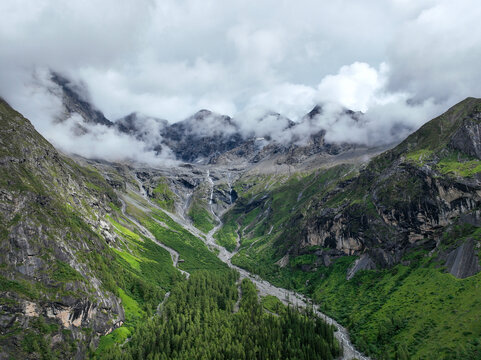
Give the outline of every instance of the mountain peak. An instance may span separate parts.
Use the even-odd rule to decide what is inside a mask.
[[[205,109],[202,109],[198,111],[192,116],[195,118],[200,118],[208,116],[213,115],[213,112],[209,110]]]
[[[63,120],[71,116],[75,113],[80,115],[86,123],[106,125],[112,127],[113,123],[105,117],[103,113],[94,106],[92,104],[89,100],[88,90],[86,88],[82,83],[76,83],[70,80],[66,77],[56,72],[52,71],[51,74],[51,81],[57,85],[61,91],[64,110],[66,116]]]
[[[480,122],[481,118],[481,99],[472,97],[468,97],[450,108],[445,112],[439,116],[429,121],[422,126],[415,132],[409,136],[392,151],[396,154],[424,150],[428,150],[434,152],[438,151],[449,145],[453,145],[452,140],[458,133],[471,124]],[[476,142],[481,139],[469,139],[465,137],[463,141],[472,141]],[[459,140],[454,142],[459,144]],[[468,132],[464,135],[468,136]],[[476,134],[472,133],[470,136]]]

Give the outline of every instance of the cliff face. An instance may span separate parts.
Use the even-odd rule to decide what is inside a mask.
[[[108,203],[118,203],[116,196],[98,173],[91,169],[83,168],[59,154],[49,143],[36,132],[30,123],[1,100],[0,105],[0,333],[0,358],[7,358],[7,354],[16,354],[22,358],[35,358],[36,347],[46,347],[66,358],[82,358],[89,344],[121,324],[124,319],[124,313],[119,299],[108,291],[100,273],[96,269],[96,256],[107,256],[107,241],[115,241],[115,234],[103,219],[110,210]]]
[[[301,229],[291,237],[294,252],[309,246],[328,247],[349,255],[368,254],[379,266],[389,266],[399,262],[405,249],[413,244],[434,248],[444,229],[454,222],[465,222],[457,219],[462,215],[473,214],[481,205],[481,164],[479,157],[481,139],[480,134],[481,100],[467,99],[440,117],[433,120],[398,146],[375,159],[355,178],[339,184],[337,188],[319,200],[312,202],[294,228]],[[469,260],[467,256],[460,256],[468,250],[462,248],[459,255],[451,255],[449,262],[458,257]],[[444,128],[448,130],[438,132],[433,139],[432,128]],[[464,277],[463,271],[452,270],[454,275]],[[295,237],[303,240],[296,242]]]
[[[463,124],[456,132],[451,139],[450,144],[451,148],[457,149],[467,154],[481,159],[481,113],[474,113],[471,118],[466,119]]]

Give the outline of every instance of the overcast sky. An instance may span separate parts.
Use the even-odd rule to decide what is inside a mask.
[[[467,96],[481,97],[481,5],[479,0],[331,0],[327,1],[311,0],[113,0],[91,1],[37,0],[1,0],[0,5],[0,95],[33,120],[37,127],[48,129],[41,114],[48,114],[47,108],[56,104],[47,102],[39,86],[46,69],[53,69],[85,83],[90,91],[92,102],[112,120],[134,111],[176,122],[203,108],[238,117],[254,109],[274,110],[294,119],[309,111],[316,103],[330,101],[371,115],[374,132],[401,121],[408,127],[417,126]]]

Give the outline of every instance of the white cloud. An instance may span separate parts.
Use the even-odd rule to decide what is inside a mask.
[[[54,124],[49,132],[48,140],[61,150],[88,158],[98,158],[113,161],[132,161],[136,163],[142,163],[155,166],[175,164],[174,157],[168,148],[164,147],[161,153],[157,154],[153,151],[148,149],[145,143],[125,134],[120,133],[114,129],[101,125],[96,125],[84,124],[80,116],[76,115],[59,124]],[[88,132],[81,136],[75,134],[77,127],[81,124]],[[149,126],[148,122],[145,126]]]
[[[392,70],[390,80],[390,89],[408,91],[414,95],[415,99],[420,100],[432,97],[439,101],[446,101],[451,104],[468,96],[481,97],[481,85],[479,67],[481,60],[481,8],[478,2],[469,0],[449,1],[436,1],[429,7],[423,9],[417,16],[406,22],[400,27],[398,34],[393,40],[389,48],[388,60]]]
[[[244,128],[256,123],[249,114],[271,110],[282,113],[295,120],[304,114],[318,101],[332,102],[366,112],[367,130],[358,130],[349,123],[332,130],[332,137],[338,139],[350,132],[354,138],[369,142],[394,138],[391,127],[402,129],[416,127],[431,116],[467,96],[481,97],[481,74],[478,70],[481,59],[481,8],[476,0],[367,0],[362,2],[301,0],[296,2],[237,0],[226,2],[218,0],[146,0],[65,2],[60,0],[2,0],[0,4],[0,13],[4,14],[0,27],[0,94],[21,112],[28,114],[39,129],[46,129],[57,100],[31,97],[31,92],[40,92],[33,74],[49,67],[86,82],[96,106],[113,120],[133,111],[139,111],[153,117],[177,121],[203,108],[237,117],[244,122]]]
[[[318,86],[319,98],[324,101],[337,102],[349,109],[363,112],[367,111],[372,102],[377,100],[375,98],[384,87],[386,83],[387,67],[385,63],[381,64],[379,71],[373,68],[366,63],[356,62],[350,65],[341,67],[338,74],[325,76]]]

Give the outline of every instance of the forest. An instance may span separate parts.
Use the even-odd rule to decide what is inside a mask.
[[[259,300],[256,287],[247,278],[240,281],[240,295],[238,290],[239,276],[235,271],[220,274],[206,271],[195,272],[187,281],[178,282],[157,309],[157,313],[138,326],[127,343],[122,346],[111,347],[101,357],[106,360],[123,359],[121,360],[209,359],[333,359],[338,357],[342,351],[334,335],[334,327],[327,324],[310,310],[302,310],[284,306],[278,313],[266,311]]]

